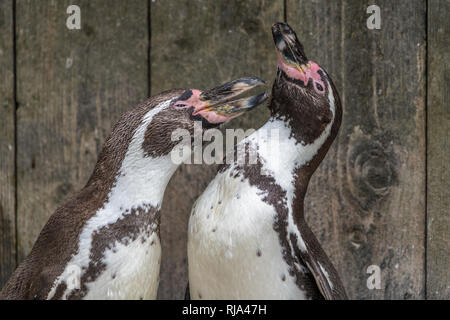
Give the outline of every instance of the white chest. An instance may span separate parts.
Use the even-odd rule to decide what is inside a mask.
[[[192,212],[189,223],[188,242],[189,278],[191,299],[304,299],[304,293],[296,286],[294,278],[290,276],[288,271],[289,267],[283,258],[279,237],[273,227],[276,213],[273,207],[263,201],[263,192],[245,180],[241,181],[241,177],[234,178],[229,176],[229,171],[218,174],[198,200]]]
[[[104,252],[104,261],[106,268],[102,274],[94,281],[87,284],[88,292],[84,299],[114,299],[151,300],[156,299],[159,280],[159,276],[161,256],[161,247],[159,238],[156,233],[152,233],[147,239],[144,234],[126,245],[117,242],[113,249],[109,249]]]
[[[49,294],[48,298],[53,299],[61,284],[65,284],[63,295],[57,298],[65,299],[73,298],[72,293],[77,298],[80,291],[82,299],[129,299],[136,300],[141,299],[145,300],[156,299],[158,286],[161,257],[161,247],[160,240],[156,231],[149,232],[144,229],[134,238],[126,237],[109,243],[106,248],[101,250],[101,260],[86,260],[91,258],[93,251],[86,257],[79,254],[75,255],[65,267],[64,272],[59,276]],[[89,251],[81,246],[79,252]],[[90,263],[96,261],[96,267],[92,268]]]

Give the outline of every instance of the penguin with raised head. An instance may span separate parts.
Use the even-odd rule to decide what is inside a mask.
[[[179,141],[172,141],[172,133],[177,129],[187,129],[192,136],[195,121],[202,121],[202,130],[216,127],[242,114],[263,102],[266,98],[265,93],[251,97],[235,99],[241,94],[258,86],[264,85],[264,81],[256,78],[241,78],[205,92],[193,89],[167,91],[152,97],[124,114],[114,127],[101,152],[92,175],[84,188],[72,196],[54,212],[46,224],[27,258],[20,264],[0,293],[0,299],[156,299],[159,280],[161,249],[159,233],[161,204],[167,184],[180,163],[172,161],[171,152],[177,145]]]
[[[236,148],[234,161],[222,166],[216,176],[196,202],[190,216],[188,234],[188,262],[190,295],[191,299],[346,299],[346,293],[335,269],[304,219],[304,199],[310,178],[326,154],[337,134],[341,123],[342,111],[338,93],[328,73],[316,63],[307,59],[305,52],[294,31],[286,23],[275,23],[272,27],[273,36],[278,52],[278,74],[273,86],[270,105],[271,117],[264,126],[238,144]]]

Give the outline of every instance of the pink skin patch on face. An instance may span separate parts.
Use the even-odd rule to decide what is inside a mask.
[[[284,61],[280,54],[278,54],[278,67],[285,72],[287,76],[293,79],[299,80],[303,82],[304,86],[307,86],[309,79],[312,79],[314,89],[317,93],[321,94],[325,94],[325,85],[318,71],[322,70],[319,65],[312,61],[308,61],[308,65],[303,65],[303,69],[289,65]]]
[[[229,116],[224,116],[219,114],[214,111],[209,111],[205,109],[204,110],[200,110],[197,114],[199,114],[209,122],[215,124],[223,123],[235,118],[239,116],[240,114],[241,113],[231,115]]]
[[[240,115],[240,113],[228,116],[221,115],[212,110],[208,110],[209,105],[204,100],[203,102],[200,98],[201,93],[202,95],[202,91],[196,89],[192,89],[192,95],[189,99],[182,101],[177,101],[173,107],[177,109],[189,108],[194,107],[194,111],[192,115],[194,116],[199,115],[206,119],[209,122],[215,124],[223,123],[235,118]]]
[[[174,103],[173,107],[176,109],[183,109],[193,107],[197,104],[199,100],[199,96],[200,96],[202,92],[199,90],[195,89],[191,89],[192,94],[190,98],[186,100],[179,100]]]

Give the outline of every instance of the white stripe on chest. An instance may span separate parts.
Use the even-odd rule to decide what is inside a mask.
[[[78,252],[73,256],[63,272],[56,280],[49,294],[48,299],[53,297],[59,284],[70,279],[74,266],[81,268],[87,268],[89,264],[92,245],[92,235],[103,227],[113,224],[133,209],[149,206],[160,208],[166,186],[170,178],[177,168],[170,159],[170,155],[157,158],[146,157],[142,148],[146,128],[156,114],[169,106],[170,99],[151,109],[143,118],[142,122],[136,130],[123,161],[115,183],[108,196],[107,202],[86,223],[78,239]],[[115,253],[106,249],[104,261],[106,269],[95,281],[88,284],[89,291],[85,298],[101,299],[112,298],[137,298],[152,299],[156,297],[159,273],[159,265],[161,249],[158,237],[154,231],[143,245],[142,241],[146,238],[144,230],[135,240],[126,245],[116,242],[114,248]],[[70,295],[71,291],[67,288],[63,295],[63,299]],[[156,243],[151,246],[152,239]]]

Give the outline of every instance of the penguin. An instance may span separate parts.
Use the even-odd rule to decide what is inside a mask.
[[[158,289],[161,254],[161,245],[159,232],[163,197],[167,184],[181,162],[172,161],[171,153],[179,143],[170,137],[176,129],[185,129],[192,135],[196,122],[202,122],[202,131],[217,127],[264,102],[267,97],[265,93],[246,98],[234,99],[249,90],[264,85],[264,81],[257,78],[241,78],[204,92],[196,89],[177,89],[163,92],[148,99],[122,115],[104,145],[92,174],[85,187],[65,201],[51,216],[41,232],[30,253],[14,272],[0,293],[0,299],[155,299]]]
[[[273,38],[278,52],[278,68],[269,106],[271,116],[265,125],[236,145],[234,157],[221,166],[217,174],[195,203],[191,212],[188,228],[188,266],[190,295],[191,299],[299,300],[320,299],[347,299],[346,293],[338,274],[316,238],[306,223],[304,216],[304,200],[310,178],[326,154],[337,134],[341,123],[342,109],[338,92],[329,74],[315,62],[308,60],[303,47],[292,28],[287,23],[275,23],[272,27]]]

